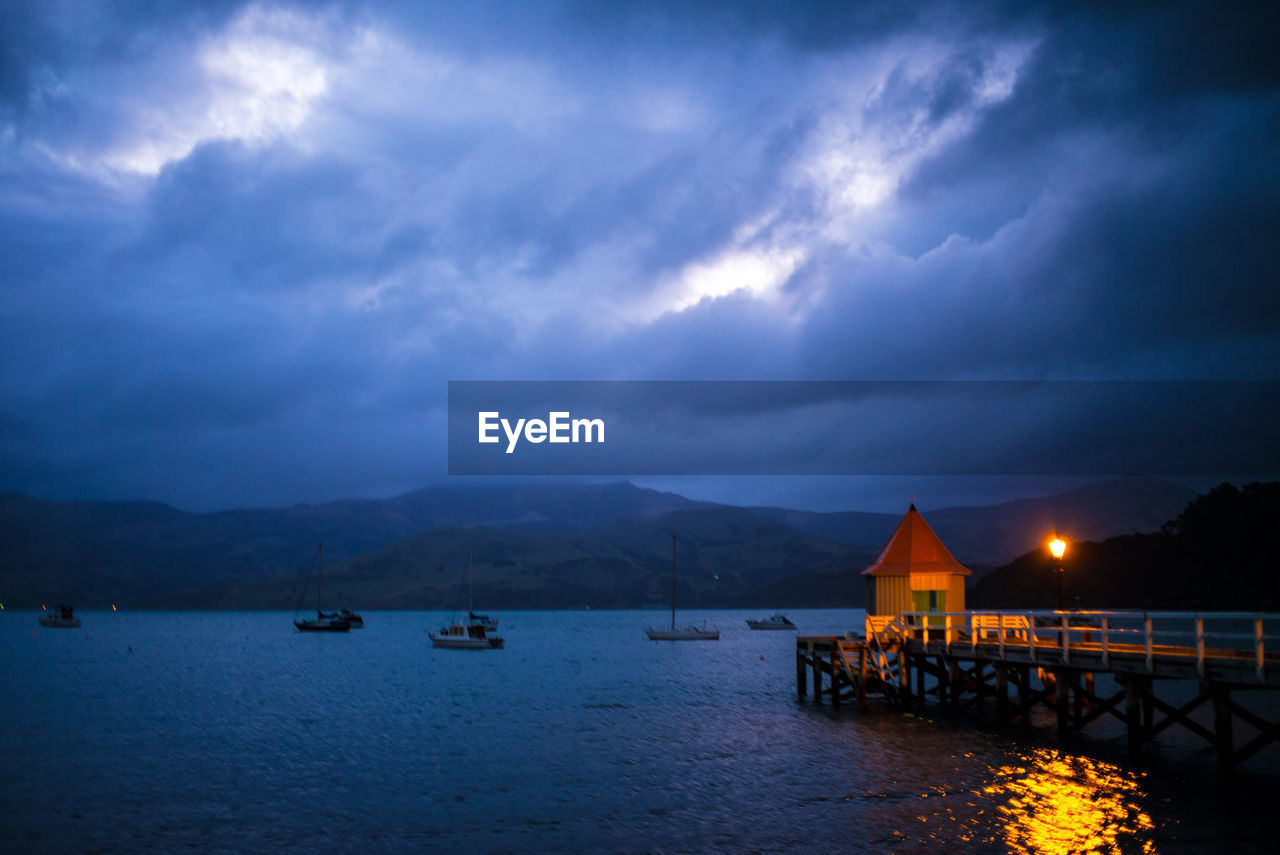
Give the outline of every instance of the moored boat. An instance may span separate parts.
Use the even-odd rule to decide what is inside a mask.
[[[693,626],[679,628],[673,627],[661,629],[646,628],[646,635],[650,640],[661,641],[702,640],[719,640],[719,629],[710,629]]]
[[[504,639],[490,634],[497,628],[497,621],[485,615],[478,615],[472,610],[471,557],[469,553],[466,573],[467,587],[467,619],[465,623],[461,620],[456,620],[452,623],[443,627],[437,633],[428,633],[433,648],[474,650],[499,649],[504,648]]]
[[[317,610],[315,618],[298,619],[295,611],[294,625],[299,631],[312,632],[348,632],[351,627],[350,621],[340,613],[324,613],[322,605],[323,592],[322,575],[322,544],[318,544],[317,553],[316,575],[317,585]],[[303,594],[299,601],[299,608],[306,595],[307,586],[304,585]]]
[[[779,613],[765,619],[747,619],[746,622],[750,629],[755,630],[796,630],[797,626],[784,615]]]
[[[682,641],[719,640],[719,629],[693,626],[677,628],[675,622],[676,576],[676,535],[673,533],[671,608],[671,621],[669,627],[657,629],[650,627],[645,628],[646,635],[650,640],[661,641]]]
[[[333,613],[329,613],[324,616],[331,618],[342,618],[347,620],[351,629],[356,629],[364,627],[363,617],[345,608]]]
[[[81,620],[74,616],[74,611],[72,606],[65,604],[60,604],[54,612],[47,612],[39,617],[39,622],[41,626],[49,628],[81,628]]]
[[[339,616],[325,615],[318,613],[316,618],[310,618],[294,619],[294,625],[299,631],[306,631],[347,632],[351,627],[350,623]]]
[[[429,637],[434,648],[478,650],[491,649],[500,649],[504,647],[504,639],[496,636],[490,636],[481,624],[464,624],[459,621],[441,628],[438,633],[429,633]]]

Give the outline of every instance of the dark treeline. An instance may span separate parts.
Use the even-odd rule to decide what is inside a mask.
[[[1280,556],[1275,535],[1280,529],[1280,482],[1246,484],[1242,489],[1225,483],[1191,501],[1182,513],[1162,526],[1158,533],[1117,536],[1103,541],[1074,543],[1065,561],[1065,603],[1068,608],[1126,608],[1265,611],[1280,610]],[[991,572],[974,586],[968,597],[970,608],[1055,608],[1057,596],[1054,563],[1044,550],[1037,550]]]

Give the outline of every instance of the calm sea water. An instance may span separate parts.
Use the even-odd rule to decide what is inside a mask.
[[[1000,853],[1272,851],[1279,776],[1273,753],[1255,759],[1235,781],[1220,782],[1209,750],[1171,729],[1140,767],[1126,761],[1119,728],[1103,728],[1059,747],[1049,729],[986,730],[940,718],[797,704],[794,695],[794,633],[749,632],[742,612],[705,612],[723,632],[719,643],[656,643],[645,640],[643,626],[666,621],[666,612],[517,612],[497,614],[508,649],[482,652],[432,650],[425,634],[449,617],[442,613],[366,613],[367,628],[345,635],[299,634],[287,613],[84,613],[82,630],[42,630],[31,612],[0,611],[0,762],[0,850],[7,852],[404,852],[458,849],[473,853],[937,852]],[[791,611],[802,633],[838,633],[862,623],[860,611]]]

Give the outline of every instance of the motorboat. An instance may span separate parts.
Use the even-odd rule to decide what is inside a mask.
[[[429,637],[434,648],[473,650],[500,649],[504,647],[504,639],[491,634],[497,628],[497,621],[487,616],[475,613],[472,608],[471,557],[469,553],[466,573],[467,589],[467,621],[457,620],[443,627],[437,633],[429,633]]]
[[[74,611],[72,606],[65,604],[60,604],[55,611],[42,614],[39,618],[40,625],[49,628],[81,628],[81,620],[74,616]]]
[[[437,633],[428,633],[433,648],[473,650],[500,649],[504,647],[504,639],[496,636],[490,636],[481,624],[455,622],[443,627]]]

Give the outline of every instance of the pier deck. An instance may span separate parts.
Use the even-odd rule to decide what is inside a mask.
[[[827,697],[835,706],[852,699],[863,710],[874,694],[903,710],[935,699],[942,709],[986,715],[989,700],[999,724],[1021,717],[1025,722],[1036,705],[1054,710],[1063,737],[1109,714],[1127,724],[1130,751],[1176,723],[1209,741],[1218,752],[1220,766],[1228,771],[1280,737],[1280,722],[1269,722],[1231,697],[1234,690],[1280,689],[1280,615],[1236,613],[974,611],[953,613],[907,613],[893,617],[868,616],[863,635],[798,637],[796,665],[797,695],[803,700],[811,683],[815,703]],[[1156,684],[1173,680],[1198,682],[1197,697],[1176,707],[1157,696]],[[1206,702],[1213,705],[1212,729],[1190,717],[1191,712]],[[1108,675],[1120,688],[1107,698],[1096,694],[1097,676]],[[1236,745],[1236,720],[1257,731],[1243,745]]]

